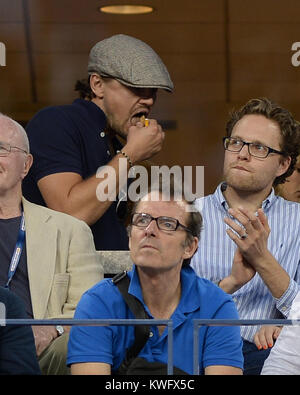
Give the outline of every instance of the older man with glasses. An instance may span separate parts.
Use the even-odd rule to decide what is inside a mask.
[[[23,198],[21,185],[33,162],[33,158],[29,150],[29,142],[25,131],[22,126],[7,116],[0,113],[0,286],[4,286],[12,293],[16,294],[24,303],[27,317],[37,319],[55,319],[72,318],[77,303],[83,292],[103,277],[103,272],[95,249],[91,230],[84,222],[67,215],[32,203]],[[36,354],[43,374],[65,374],[69,372],[66,366],[66,353],[68,337],[68,328],[60,326],[50,325],[48,326],[33,326]],[[1,364],[2,371],[6,371],[9,362],[4,359]]]
[[[198,278],[188,263],[197,248],[202,221],[201,215],[189,201],[179,200],[178,195],[171,192],[169,201],[160,188],[159,200],[155,191],[149,193],[134,206],[129,229],[129,241],[131,258],[134,263],[133,270],[128,273],[129,281],[128,295],[144,310],[144,318],[160,320],[173,320],[174,374],[193,374],[193,319],[237,319],[238,316],[232,298],[209,281]],[[168,354],[168,332],[166,327],[161,325],[151,325],[150,332],[135,358],[126,358],[126,349],[132,349],[135,338],[134,326],[118,326],[72,327],[70,337],[68,359],[72,374],[109,374],[118,372],[122,374],[151,374],[165,373]],[[199,330],[199,374],[241,374],[243,362],[242,353],[242,343],[239,327],[212,327],[202,326]],[[99,319],[131,319],[135,317],[120,293],[115,278],[102,281],[84,294],[76,310],[75,318],[82,319],[88,318]]]
[[[293,301],[299,290],[300,274],[300,209],[299,204],[287,201],[275,195],[273,187],[283,182],[293,171],[299,151],[299,125],[288,111],[266,99],[253,99],[239,110],[233,113],[227,124],[227,135],[223,140],[225,150],[224,167],[224,180],[213,194],[198,200],[196,205],[202,210],[204,229],[197,252],[193,257],[191,265],[199,276],[210,279],[216,283],[225,291],[233,295],[241,319],[267,319],[287,317]],[[262,327],[258,333],[258,326],[242,327],[242,335],[244,342],[244,374],[259,374],[265,359],[279,332],[278,327]]]

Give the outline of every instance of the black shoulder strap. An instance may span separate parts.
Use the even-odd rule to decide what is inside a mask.
[[[120,292],[136,319],[147,319],[149,318],[141,302],[136,298],[132,295],[128,293],[130,281],[126,271],[120,273],[113,277],[112,281],[118,288]],[[135,341],[133,345],[129,348],[127,352],[126,359],[128,360],[137,356],[146,343],[149,338],[150,328],[148,325],[135,325]]]

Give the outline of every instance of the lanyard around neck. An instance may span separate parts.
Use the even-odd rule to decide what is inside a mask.
[[[24,245],[25,237],[25,225],[24,212],[22,212],[21,221],[16,244],[10,264],[8,272],[8,278],[7,282],[5,286],[7,288],[9,288],[9,285],[17,269],[20,259]]]

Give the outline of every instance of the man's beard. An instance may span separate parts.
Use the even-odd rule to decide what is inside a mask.
[[[254,193],[260,191],[265,188],[261,186],[259,182],[259,185],[256,180],[254,180],[252,176],[248,177],[242,177],[236,176],[229,171],[223,173],[223,178],[227,185],[233,189],[239,191],[246,192],[250,192]]]
[[[127,138],[127,134],[124,132],[122,127],[115,122],[114,121],[112,117],[108,116],[107,115],[107,120],[106,129],[109,134],[113,135],[117,135],[126,140]]]

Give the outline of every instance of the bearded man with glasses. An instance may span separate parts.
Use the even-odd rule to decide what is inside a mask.
[[[299,131],[299,124],[288,111],[267,99],[253,99],[240,109],[232,114],[226,128],[227,136],[223,138],[225,153],[223,172],[224,180],[213,194],[200,199],[196,203],[202,210],[204,229],[197,252],[190,263],[199,276],[207,278],[216,283],[225,291],[233,295],[241,319],[264,319],[287,318],[293,301],[299,290],[300,274],[300,206],[275,195],[273,187],[283,182],[293,172],[300,146]],[[243,351],[245,360],[244,367],[244,374],[259,374],[266,358],[280,331],[278,327],[262,327],[248,326],[241,328],[244,344]]]

